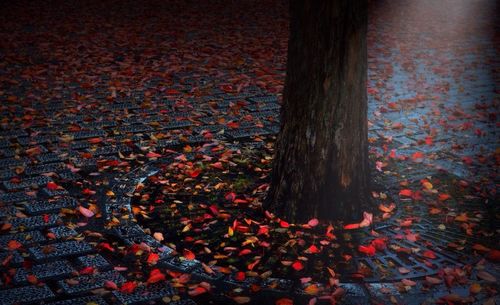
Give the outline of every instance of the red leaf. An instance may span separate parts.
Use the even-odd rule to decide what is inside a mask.
[[[212,164],[209,165],[212,167],[218,169],[223,170],[224,168],[221,162],[216,162]]]
[[[195,258],[195,254],[191,251],[188,249],[184,249],[183,252],[183,256],[188,260],[194,260]]]
[[[239,252],[238,256],[241,256],[249,254],[252,252],[250,249],[244,249]]]
[[[88,266],[79,271],[79,274],[84,275],[86,275],[94,273],[94,267],[90,266]]]
[[[104,287],[111,290],[117,290],[118,288],[116,284],[117,283],[115,283],[111,281],[107,280],[106,282],[105,280]]]
[[[427,258],[432,259],[436,259],[436,256],[434,252],[430,250],[427,250],[423,252],[422,255]]]
[[[127,281],[129,282],[126,282],[121,286],[120,291],[124,293],[131,293],[136,289],[137,285],[135,282]]]
[[[305,253],[311,254],[315,254],[320,252],[320,250],[317,246],[313,245],[312,245],[307,249],[306,248]]]
[[[246,277],[245,273],[241,271],[240,271],[236,273],[234,277],[236,279],[234,280],[240,281],[244,281]]]
[[[304,267],[304,266],[302,262],[298,260],[296,261],[291,265],[294,270],[299,271],[305,268]]]
[[[188,291],[189,296],[193,296],[191,297],[197,296],[203,294],[207,292],[207,289],[203,287],[199,286],[196,286],[195,288]]]
[[[161,157],[161,154],[160,154],[153,152],[148,152],[146,155],[147,158],[157,158]]]
[[[280,220],[280,225],[282,228],[286,228],[290,227],[289,223],[283,220]]]
[[[292,299],[286,298],[281,298],[276,301],[275,305],[293,305],[294,303]]]
[[[158,269],[153,269],[151,272],[149,277],[147,281],[148,284],[157,283],[157,282],[165,280],[165,274],[164,274]]]
[[[494,262],[500,262],[500,251],[498,250],[492,250],[488,253],[487,258],[488,259]]]
[[[51,181],[47,183],[47,188],[50,190],[57,190],[59,186],[55,183]]]
[[[248,270],[253,270],[253,269],[260,261],[260,259],[257,260],[247,266]]]
[[[194,170],[189,173],[190,177],[195,178],[201,173],[201,170],[199,169],[195,169],[197,170]]]
[[[86,188],[81,192],[85,195],[94,195],[96,192],[87,188]]]
[[[88,218],[92,217],[94,216],[94,212],[93,212],[89,209],[86,208],[82,206],[79,206],[79,212],[84,216]]]
[[[147,263],[152,264],[156,264],[159,258],[159,255],[155,253],[151,253],[148,255],[147,262]]]
[[[348,224],[344,226],[344,229],[349,230],[354,229],[358,229],[360,227],[359,223],[355,223],[353,224]]]
[[[319,223],[318,219],[314,218],[310,220],[309,220],[308,224],[310,227],[314,227],[318,225]]]
[[[369,256],[371,256],[375,255],[376,250],[374,246],[370,245],[367,246],[361,245],[358,247],[358,251],[365,254]]]
[[[230,192],[226,194],[225,197],[226,200],[232,202],[236,199],[236,194],[234,192]]]
[[[377,239],[372,240],[371,244],[376,250],[381,251],[385,249],[386,249],[386,244],[385,240],[381,238],[377,238]]]

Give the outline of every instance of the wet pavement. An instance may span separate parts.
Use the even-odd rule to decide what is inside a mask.
[[[197,287],[187,290],[179,273],[192,274],[192,281],[225,288],[212,298],[214,303],[244,302],[250,283],[233,279],[235,274],[208,274],[199,260],[180,260],[174,247],[135,222],[138,211],[132,204],[133,193],[142,198],[147,178],[164,169],[161,164],[176,161],[186,164],[202,159],[214,169],[230,170],[226,150],[235,152],[249,145],[262,150],[279,130],[279,113],[286,58],[287,28],[286,3],[269,1],[200,3],[152,2],[142,5],[112,1],[84,5],[76,1],[41,3],[8,2],[2,10],[0,54],[0,159],[1,273],[0,304],[144,304],[149,302],[195,305]],[[375,256],[359,255],[353,259],[364,271],[364,281],[347,280],[339,285],[346,291],[340,304],[498,303],[498,214],[498,110],[500,98],[500,47],[498,10],[494,1],[416,1],[381,1],[371,7],[369,38],[369,133],[377,197],[388,196],[398,207],[388,220],[375,222],[374,230],[391,241],[391,245]],[[312,299],[309,286],[283,279],[261,281],[265,298],[250,296],[264,303],[288,297],[300,305]],[[169,281],[150,280],[157,268],[169,275]],[[415,256],[402,260],[400,253],[409,249]],[[366,230],[366,242],[374,239]]]

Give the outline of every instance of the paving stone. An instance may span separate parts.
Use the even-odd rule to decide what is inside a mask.
[[[52,143],[56,143],[60,140],[57,136],[51,135],[37,135],[39,136],[29,137],[17,138],[17,142],[23,146],[33,145],[38,144]]]
[[[12,144],[9,140],[5,139],[0,139],[0,148],[5,148],[11,146]]]
[[[248,101],[255,103],[278,103],[278,99],[277,96],[273,95],[265,95],[263,96],[256,96],[247,98]]]
[[[83,127],[83,128],[96,129],[98,129],[108,127],[113,127],[117,125],[116,121],[93,121],[91,122],[84,122],[79,125]]]
[[[0,290],[0,305],[23,304],[35,304],[42,301],[52,299],[55,295],[46,284],[42,286],[29,286],[10,289]]]
[[[159,261],[156,266],[162,267],[173,270],[178,271],[185,273],[189,273],[193,270],[201,267],[201,265],[200,261],[196,260],[189,260],[181,259],[178,257],[175,257],[160,261]]]
[[[196,305],[198,304],[194,301],[190,299],[183,299],[185,300],[181,300],[173,302],[167,303],[170,305]]]
[[[275,120],[279,120],[279,112],[273,111],[262,111],[260,112],[252,113],[253,118],[256,119],[267,119],[272,118]]]
[[[18,266],[25,262],[25,260],[23,256],[17,251],[10,251],[6,252],[0,252],[0,260],[2,263],[2,265],[0,265],[0,270],[4,267],[13,267]]]
[[[74,141],[71,143],[70,144],[70,149],[75,150],[80,150],[88,148],[92,147],[91,146],[91,144],[86,140],[82,140],[84,141]]]
[[[13,206],[1,206],[0,209],[0,218],[4,218],[8,216],[13,216],[17,211],[17,209]]]
[[[223,280],[224,285],[233,289],[236,288],[248,288],[253,284],[257,284],[259,281],[259,279],[255,277],[247,277],[243,280],[241,281],[234,278],[235,274],[232,274],[228,276]]]
[[[28,249],[29,252],[35,261],[39,262],[43,261],[54,260],[64,257],[70,256],[74,256],[88,254],[94,252],[94,248],[89,244],[85,242],[81,241],[64,241],[66,242],[57,243],[46,246],[33,247]]]
[[[99,254],[94,254],[96,255],[90,255],[77,257],[76,260],[76,264],[81,268],[89,267],[93,267],[99,270],[100,271],[106,271],[110,269],[112,269],[112,265],[103,257]]]
[[[134,224],[125,225],[114,228],[110,231],[122,238],[127,238],[135,236],[139,236],[145,234],[141,227],[137,224],[133,223]]]
[[[107,107],[108,109],[113,110],[122,110],[127,109],[131,110],[132,109],[136,109],[140,108],[140,106],[134,103],[116,103]]]
[[[56,239],[61,239],[71,237],[78,235],[78,234],[74,229],[64,226],[59,226],[57,227],[49,228],[48,231],[49,232],[53,234],[54,234]]]
[[[18,158],[10,157],[12,158],[8,158],[0,159],[0,168],[4,169],[7,168],[20,166],[24,166],[30,162],[31,161],[27,158]]]
[[[293,281],[284,279],[276,278],[268,278],[263,281],[262,280],[261,287],[265,290],[269,290],[275,292],[289,292],[292,290],[293,286]]]
[[[26,194],[25,192],[17,192],[13,193],[10,193],[0,194],[0,203],[12,203],[26,201],[32,200],[35,197]]]
[[[122,153],[127,153],[132,151],[133,150],[129,147],[125,145],[118,145],[116,146],[109,146],[99,147],[95,149],[89,149],[88,151],[92,153],[95,156],[108,155]]]
[[[178,140],[174,140],[162,139],[155,142],[157,143],[152,145],[159,148],[172,148],[181,145],[181,144]]]
[[[262,128],[250,128],[248,129],[236,130],[226,131],[225,134],[228,137],[233,140],[241,139],[243,138],[247,138],[260,135],[267,135],[271,133],[266,129]]]
[[[55,226],[62,222],[62,221],[58,215],[50,214],[52,215],[43,215],[21,218],[16,217],[10,220],[11,225],[12,223],[12,228],[19,230],[27,231],[51,227]]]
[[[209,282],[211,283],[219,281],[225,277],[225,274],[222,273],[215,270],[214,269],[214,273],[210,274],[206,272],[202,269],[196,269],[191,272],[191,278],[192,280],[201,282],[202,281]]]
[[[70,181],[77,181],[83,178],[79,175],[79,174],[71,172],[70,170],[63,170],[65,171],[58,172],[59,177],[62,179]]]
[[[113,295],[121,302],[128,305],[149,303],[160,299],[166,296],[173,296],[175,293],[175,288],[171,287],[169,283],[164,282],[160,282],[145,286],[146,285],[139,286],[131,293],[123,293],[119,291],[113,291]]]
[[[97,170],[97,161],[94,159],[89,159],[77,158],[72,161],[72,162],[75,167],[90,171]]]
[[[3,138],[14,138],[23,137],[28,135],[24,130],[20,129],[13,129],[9,130],[6,130],[0,131],[0,137]]]
[[[3,185],[5,189],[10,190],[17,190],[26,188],[30,187],[34,185],[39,186],[45,185],[49,182],[54,181],[50,178],[45,176],[40,176],[36,177],[23,179],[20,183],[15,183],[8,181],[3,182]]]
[[[174,121],[166,123],[161,124],[159,127],[159,129],[165,129],[163,130],[174,129],[178,129],[185,128],[189,127],[193,125],[193,123],[189,121],[184,120],[182,121]]]
[[[106,132],[102,130],[86,130],[82,131],[79,131],[71,133],[68,134],[76,140],[86,139],[89,138],[93,138],[102,137],[106,136]]]
[[[64,160],[68,159],[68,157],[63,155],[58,154],[53,152],[48,152],[50,153],[41,154],[36,156],[36,159],[41,163],[47,163],[60,162]]]
[[[75,271],[68,261],[63,260],[44,264],[37,265],[33,265],[30,269],[23,268],[19,268],[16,273],[13,279],[16,284],[28,284],[27,276],[31,274],[35,276],[37,279],[42,281],[60,279],[68,276]]]
[[[0,149],[0,156],[5,157],[14,157],[16,154],[16,150],[12,148],[4,148]]]
[[[9,241],[14,240],[18,241],[19,242],[25,246],[30,245],[34,243],[37,243],[46,241],[46,239],[40,231],[30,231],[28,232],[24,232],[11,234],[3,235],[0,236],[0,247],[5,248],[6,248]]]
[[[218,124],[216,125],[206,125],[200,126],[193,128],[193,131],[199,133],[203,131],[208,131],[212,133],[216,133],[222,131],[220,130],[224,130],[228,129],[228,127],[224,125],[220,125]]]
[[[56,213],[60,211],[60,209],[65,208],[72,209],[77,206],[77,202],[74,198],[70,197],[63,197],[53,200],[44,200],[34,201],[26,205],[26,212],[31,215],[35,215],[51,213]]]
[[[55,302],[47,303],[47,305],[106,305],[108,304],[102,297],[98,296],[84,296],[86,297],[82,297],[64,300]]]
[[[50,198],[65,196],[69,196],[69,192],[66,189],[62,188],[62,187],[55,190],[51,190],[45,187],[44,189],[43,187],[39,193],[39,197]]]
[[[62,170],[66,169],[66,164],[62,162],[57,162],[59,163],[41,164],[42,165],[28,166],[23,173],[29,176],[37,175],[45,173],[54,172],[58,172]]]
[[[4,169],[0,170],[0,181],[7,180],[16,176],[17,174],[12,170],[7,169]]]
[[[85,275],[74,278],[78,283],[73,285],[68,284],[65,280],[58,281],[58,286],[62,289],[65,294],[71,294],[69,295],[77,294],[91,290],[103,287],[106,281],[111,281],[118,285],[120,285],[127,280],[119,273],[115,271],[108,271],[106,272],[89,275]]]
[[[149,132],[153,131],[153,128],[148,125],[137,124],[133,124],[135,125],[123,126],[113,129],[116,131],[120,133],[140,133]]]

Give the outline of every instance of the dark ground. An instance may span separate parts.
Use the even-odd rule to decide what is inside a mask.
[[[2,218],[0,242],[0,304],[143,304],[149,302],[177,304],[236,303],[285,304],[306,302],[353,304],[499,304],[498,190],[500,66],[499,7],[493,0],[375,1],[370,10],[369,45],[369,123],[374,182],[375,220],[372,227],[349,232],[334,224],[333,236],[324,233],[328,223],[312,228],[262,216],[259,206],[266,187],[274,136],[279,128],[279,113],[286,58],[287,24],[286,3],[277,1],[183,1],[150,2],[9,1],[1,3],[0,46],[0,214]],[[311,244],[319,247],[319,253],[311,253]],[[260,233],[264,226],[271,235]],[[298,271],[297,262],[307,267]]]

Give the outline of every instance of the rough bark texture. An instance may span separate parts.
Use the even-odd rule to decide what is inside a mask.
[[[362,207],[369,202],[369,179],[367,131],[367,96],[366,92],[367,70],[367,48],[366,43],[367,21],[367,0],[290,0],[290,35],[286,78],[281,117],[281,131],[277,140],[274,165],[270,189],[264,207],[291,221],[306,221],[313,217],[329,220],[339,219],[348,221],[361,218]]]

